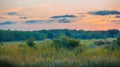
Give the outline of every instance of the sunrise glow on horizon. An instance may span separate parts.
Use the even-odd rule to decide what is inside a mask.
[[[45,1],[39,0],[8,0],[0,0],[0,29],[7,30],[7,29],[16,30],[23,30],[28,31],[35,30],[52,29],[74,29],[81,30],[79,29],[86,30],[101,30],[116,29],[120,30],[120,0],[43,0]]]

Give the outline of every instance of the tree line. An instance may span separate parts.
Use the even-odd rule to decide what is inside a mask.
[[[47,30],[33,31],[18,31],[4,30],[0,30],[0,42],[9,41],[23,41],[29,38],[35,38],[36,40],[40,40],[49,39],[58,38],[62,36],[66,36],[71,37],[77,39],[93,39],[108,38],[112,38],[119,37],[120,35],[120,31],[116,29],[114,29],[103,31],[91,31],[77,30],[62,29],[53,29],[51,30]]]

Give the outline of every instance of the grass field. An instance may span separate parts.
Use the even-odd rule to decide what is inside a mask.
[[[0,47],[0,67],[120,67],[120,47],[116,46],[116,44],[111,42],[117,38],[110,38],[108,39],[100,39],[82,40],[78,40],[80,41],[80,45],[71,50],[68,49],[63,47],[57,48],[53,46],[51,46],[52,42],[52,40],[37,41],[36,40],[35,45],[34,47],[30,47],[24,42],[3,42],[1,46]],[[110,42],[108,43],[101,44],[97,44],[94,42],[101,41],[106,41],[105,40]]]

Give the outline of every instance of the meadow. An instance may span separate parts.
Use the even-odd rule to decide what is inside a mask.
[[[98,39],[92,39],[84,40],[71,38],[65,37],[59,37],[61,38],[51,39],[46,39],[42,41],[35,41],[28,43],[26,42],[28,41],[8,42],[2,42],[0,45],[0,67],[120,67],[120,47],[114,42],[116,39],[116,38]],[[34,45],[28,45],[32,43]]]

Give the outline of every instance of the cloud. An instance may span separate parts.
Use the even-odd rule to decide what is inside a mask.
[[[49,18],[53,18],[55,22],[56,19],[56,22],[61,23],[71,23],[73,21],[71,20],[75,18],[78,17],[74,15],[70,15],[66,14],[67,15],[63,15],[53,16]]]
[[[6,22],[0,22],[0,25],[8,25],[15,24],[17,22],[8,21],[4,21]]]
[[[115,18],[120,18],[120,16],[115,16]]]
[[[120,20],[113,20],[110,22],[112,22],[116,24],[120,24]]]
[[[56,22],[56,20],[50,19],[46,20],[29,20],[25,21],[25,23],[32,24],[45,23],[52,23]]]
[[[89,12],[87,13],[94,15],[99,15],[103,16],[110,15],[120,15],[120,11],[114,10],[101,10],[101,11]]]
[[[39,23],[44,21],[42,20],[26,20],[28,21],[24,21],[29,24],[34,24]]]
[[[16,12],[8,12],[7,15],[11,15],[14,16],[19,14]]]
[[[69,19],[60,19],[59,18],[58,23],[71,23],[71,20]]]
[[[70,19],[63,18],[59,19],[58,20],[56,19],[52,20],[54,19],[42,20],[28,20],[24,22],[28,24],[33,24],[46,23],[57,23],[55,22],[60,23],[71,23],[73,21]]]
[[[73,15],[69,15],[68,14],[64,15],[54,16],[50,17],[51,18],[57,19],[62,18],[76,18],[78,16]]]
[[[113,20],[110,22],[120,22],[120,20]]]
[[[48,23],[52,23],[56,21],[54,20],[50,20],[52,19],[48,20],[44,20],[44,22]]]
[[[22,19],[27,19],[29,17],[25,16],[22,16],[18,18]]]

